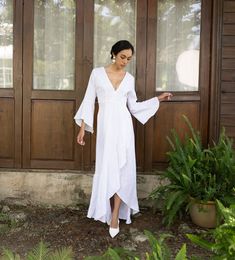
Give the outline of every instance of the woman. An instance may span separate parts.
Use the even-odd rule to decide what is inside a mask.
[[[96,68],[92,71],[84,98],[81,105],[74,118],[76,122],[80,127],[77,139],[78,144],[85,145],[84,139],[85,131],[93,132],[93,126],[94,106],[96,97],[98,98],[99,108],[97,123],[96,159],[95,172],[93,179],[92,193],[87,217],[110,224],[109,232],[111,237],[115,237],[119,232],[119,219],[125,219],[127,224],[131,223],[130,215],[139,212],[136,189],[136,165],[135,156],[134,135],[131,114],[144,125],[150,117],[155,114],[159,107],[159,101],[168,100],[172,97],[172,93],[164,93],[157,97],[138,103],[135,91],[135,81],[133,76],[125,71],[125,67],[130,61],[134,53],[134,47],[127,41],[123,40],[117,42],[112,46],[111,53],[112,64],[105,67]]]

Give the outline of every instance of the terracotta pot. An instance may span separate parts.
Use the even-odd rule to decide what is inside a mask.
[[[197,225],[201,227],[208,228],[215,228],[217,225],[217,214],[216,205],[214,201],[202,202],[198,201],[194,199],[191,199],[191,204],[189,210],[192,222]]]

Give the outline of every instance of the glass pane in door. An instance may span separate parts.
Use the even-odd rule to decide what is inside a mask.
[[[11,0],[0,0],[0,88],[13,88],[13,1]]]
[[[76,9],[76,5],[75,0],[35,0],[34,15],[34,37],[33,86],[34,89],[56,90],[74,90],[75,60],[75,31]]]
[[[199,87],[198,83],[199,77],[199,67],[200,45],[201,10],[201,0],[158,0],[157,37],[157,49],[156,72],[156,87],[157,91],[198,91]]]
[[[120,40],[127,40],[131,42],[134,47],[136,43],[136,10],[137,0],[95,0],[95,7],[94,36],[94,67],[104,66],[111,62],[111,58],[110,53],[111,48],[114,43]],[[135,55],[131,61],[128,66],[128,70],[133,74],[135,74]]]

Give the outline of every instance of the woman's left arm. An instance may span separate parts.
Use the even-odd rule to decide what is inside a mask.
[[[171,93],[164,92],[164,93],[156,97],[151,98],[144,101],[138,102],[135,90],[135,81],[133,76],[131,79],[130,77],[130,83],[131,87],[129,93],[128,91],[127,99],[127,103],[129,110],[134,117],[143,124],[145,124],[148,120],[151,117],[156,113],[159,107],[160,103],[160,101],[170,100],[170,99],[172,95]]]
[[[166,92],[162,93],[161,95],[157,96],[157,97],[160,102],[163,101],[167,101],[171,100],[172,96],[173,96],[172,93]]]

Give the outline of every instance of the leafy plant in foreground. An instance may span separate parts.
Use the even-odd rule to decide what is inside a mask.
[[[168,225],[172,224],[177,216],[182,216],[187,210],[190,203],[190,198],[200,201],[213,201],[218,199],[227,205],[235,199],[234,193],[235,177],[235,155],[232,146],[232,142],[225,134],[224,129],[221,133],[218,142],[213,144],[211,147],[203,148],[200,134],[194,130],[188,118],[184,116],[184,119],[190,131],[190,135],[185,135],[184,141],[181,141],[177,133],[173,128],[172,133],[172,139],[168,137],[167,138],[171,146],[172,150],[167,153],[169,160],[169,166],[163,173],[162,177],[166,182],[167,184],[156,188],[151,192],[150,197],[155,204],[159,204],[159,200],[163,200],[164,223]]]
[[[53,251],[50,250],[48,244],[44,243],[45,242],[40,242],[37,246],[30,251],[24,259],[27,260],[70,260],[74,259],[72,249],[68,247],[69,248],[64,248]],[[3,253],[1,258],[0,259],[3,260],[19,260],[21,259],[19,255],[13,253],[11,250],[7,249],[3,249]]]
[[[222,260],[234,260],[235,258],[235,204],[231,205],[229,208],[225,208],[221,202],[217,201],[218,207],[223,218],[224,219],[224,223],[216,228],[216,229],[210,232],[210,237],[209,239],[205,239],[196,235],[191,234],[187,234],[187,237],[194,243],[205,249],[206,249],[214,253],[214,255],[213,259]]]
[[[158,239],[154,237],[152,233],[148,231],[145,231],[145,235],[147,235],[149,241],[151,246],[152,252],[150,253],[146,253],[146,260],[160,260],[173,259],[172,253],[167,245],[164,240],[167,238],[172,237],[174,236],[167,234],[161,234]],[[186,253],[186,245],[184,244],[179,251],[174,259],[177,260],[187,260]]]
[[[166,239],[174,236],[167,234],[162,234],[157,238],[150,232],[146,230],[144,232],[147,237],[151,247],[151,252],[146,252],[145,256],[146,256],[145,260],[166,260],[170,259],[181,260],[187,260],[186,253],[186,245],[184,244],[179,251],[175,257],[174,258],[169,248],[165,242]],[[86,257],[85,260],[124,260],[122,259],[129,260],[137,260],[144,259],[139,256],[135,255],[136,254],[131,251],[123,248],[110,248],[101,256],[94,256]]]

